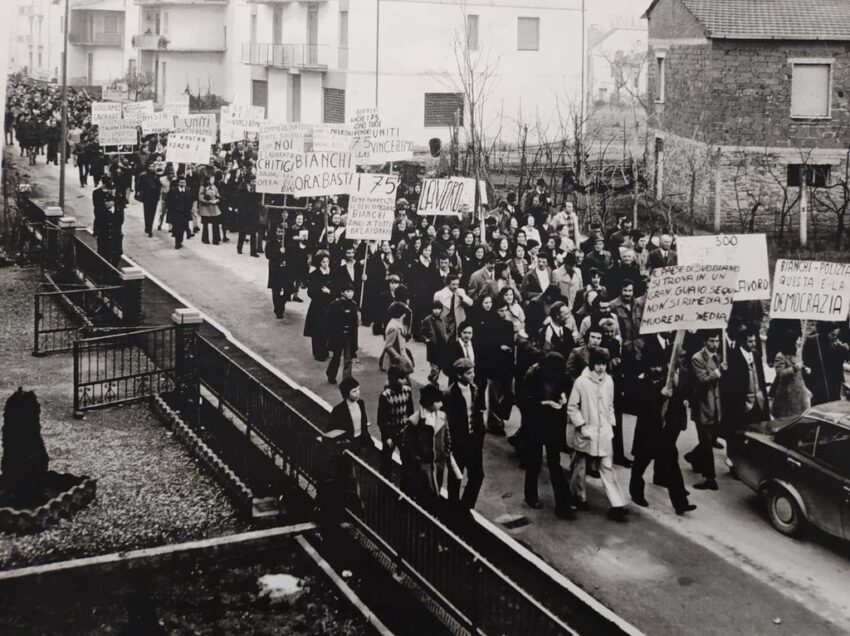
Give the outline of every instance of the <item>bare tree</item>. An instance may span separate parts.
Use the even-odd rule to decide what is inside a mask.
[[[847,231],[847,212],[850,205],[850,149],[848,149],[843,162],[843,173],[838,175],[838,178],[828,185],[819,185],[818,180],[812,180],[811,193],[812,202],[822,208],[831,211],[836,217],[836,227],[833,239],[835,249],[840,250]]]
[[[648,110],[648,103],[647,96],[641,88],[640,80],[647,63],[646,51],[638,51],[628,54],[621,50],[612,55],[604,51],[598,51],[610,67],[614,88],[613,98],[619,102],[622,91],[627,93],[633,101],[640,105],[644,110]]]

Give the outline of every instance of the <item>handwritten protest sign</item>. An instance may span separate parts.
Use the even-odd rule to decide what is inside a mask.
[[[258,106],[246,106],[233,105],[221,107],[220,132],[220,143],[230,143],[243,140],[248,135],[255,135],[259,134],[262,122],[265,116],[265,108]]]
[[[373,107],[359,108],[349,122],[352,129],[352,151],[356,165],[365,165],[370,163],[371,159],[371,153],[370,148],[366,141],[369,135],[369,130],[379,129],[381,126],[381,118],[377,108]]]
[[[842,321],[847,318],[850,305],[850,264],[780,259],[776,263],[771,301],[770,317],[807,320]]]
[[[734,295],[737,289],[738,267],[726,265],[688,265],[653,269],[640,328],[640,335],[683,329],[714,329],[725,328],[729,319]]]
[[[374,174],[357,174],[352,194],[349,199],[349,206],[346,227],[346,238],[353,240],[390,240],[394,218],[396,193],[400,180],[398,176]]]
[[[169,135],[166,151],[166,161],[174,164],[181,163],[186,163],[207,164],[210,160],[210,156],[212,140],[210,136],[190,133],[176,132]]]
[[[352,149],[357,165],[382,164],[388,162],[410,160],[413,156],[413,144],[411,140],[402,139],[400,129],[385,123],[383,118],[376,108],[362,108],[357,111],[350,121],[353,136]]]
[[[142,128],[143,135],[159,134],[169,132],[173,129],[174,117],[164,112],[155,112],[148,115],[142,115],[138,123]]]
[[[122,107],[121,103],[111,102],[97,102],[93,101],[91,104],[91,121],[93,125],[98,125],[102,122],[107,121],[117,121],[122,119]]]
[[[126,122],[122,120],[104,120],[98,124],[98,142],[102,146],[135,145],[138,141],[137,130],[135,125],[131,122]]]
[[[418,215],[457,215],[474,208],[475,200],[475,180],[464,178],[452,178],[450,179],[424,179],[417,209]]]
[[[340,124],[315,124],[312,129],[313,152],[351,152],[353,137],[352,127]]]
[[[351,152],[312,152],[303,154],[281,153],[281,157],[274,157],[264,154],[257,162],[258,177],[257,182],[257,192],[288,194],[299,196],[315,196],[339,194],[349,194],[352,189],[356,174]],[[259,175],[263,176],[262,182]]]
[[[193,114],[195,115],[174,116],[174,131],[180,133],[188,133],[198,135],[204,135],[215,139],[217,132],[217,123],[214,114]]]
[[[144,116],[152,116],[154,113],[154,103],[150,100],[145,101],[124,103],[122,107],[123,117],[124,120],[138,125]]]
[[[766,236],[762,234],[720,234],[712,236],[677,237],[678,264],[683,265],[699,264],[728,265],[735,265],[739,267],[738,287],[734,301],[770,299],[770,275],[769,271]]]

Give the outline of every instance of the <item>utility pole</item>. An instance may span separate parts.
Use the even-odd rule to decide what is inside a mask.
[[[62,87],[61,110],[60,141],[60,163],[59,186],[59,207],[63,209],[64,215],[65,197],[65,186],[67,151],[68,126],[67,67],[68,38],[69,26],[69,10],[70,0],[65,0],[63,39],[62,66]]]
[[[379,94],[379,71],[380,63],[379,65],[380,55],[380,18],[381,0],[376,0],[376,36],[375,40],[376,46],[375,69],[375,107],[378,108]]]

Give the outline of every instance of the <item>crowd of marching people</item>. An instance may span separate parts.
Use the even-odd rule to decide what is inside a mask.
[[[529,507],[542,508],[537,485],[545,454],[557,515],[568,519],[587,507],[586,477],[600,477],[608,500],[610,519],[624,520],[628,513],[626,495],[614,471],[615,464],[632,469],[627,494],[636,505],[647,506],[644,481],[648,465],[654,462],[653,483],[666,487],[677,515],[694,509],[680,466],[676,441],[692,419],[699,443],[683,457],[702,478],[691,488],[716,491],[715,453],[736,429],[761,420],[800,413],[811,405],[839,399],[845,362],[849,360],[847,323],[819,323],[813,334],[797,321],[766,320],[760,301],[735,303],[727,330],[639,335],[644,301],[652,269],[678,264],[673,228],[638,229],[624,216],[612,228],[589,222],[587,237],[579,233],[579,219],[568,201],[555,206],[542,178],[528,192],[510,193],[480,215],[420,216],[415,213],[418,185],[401,184],[391,236],[382,241],[363,242],[346,239],[346,197],[310,199],[296,209],[269,212],[254,188],[256,152],[250,142],[214,148],[208,166],[174,166],[165,162],[166,136],[150,135],[130,154],[104,156],[86,116],[86,100],[74,98],[71,149],[83,187],[92,179],[95,227],[100,253],[113,263],[120,259],[123,215],[131,195],[143,205],[144,231],[150,238],[167,223],[176,250],[199,233],[204,244],[229,243],[228,232],[237,232],[236,249],[267,260],[273,315],[283,319],[289,302],[309,302],[303,328],[315,359],[324,363],[327,381],[338,384],[343,398],[331,415],[335,427],[348,431],[354,445],[371,444],[367,411],[353,372],[360,325],[384,341],[379,363],[388,378],[376,405],[383,473],[395,474],[394,451],[401,457],[400,479],[405,489],[425,504],[437,502],[445,485],[449,500],[472,509],[484,481],[484,436],[506,437],[505,424],[517,409],[521,427],[507,439],[525,472],[524,500]],[[34,153],[28,130],[55,110],[55,91],[20,87],[9,92],[14,131],[23,152]],[[409,341],[424,342],[430,374],[416,401],[410,377],[416,366]],[[623,442],[623,414],[637,416],[631,453]],[[763,353],[777,376],[767,390]],[[562,456],[569,455],[569,471],[563,468]]]

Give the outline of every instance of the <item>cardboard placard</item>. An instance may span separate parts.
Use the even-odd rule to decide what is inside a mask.
[[[738,289],[733,300],[737,301],[770,299],[770,278],[766,234],[720,234],[711,236],[677,237],[678,264],[683,265],[699,264],[728,265],[735,265],[739,266]]]
[[[93,125],[98,125],[104,121],[118,121],[122,119],[122,104],[117,102],[93,101],[91,104],[91,121]]]
[[[822,321],[843,321],[847,319],[850,308],[850,264],[815,261],[805,261],[781,259],[776,262],[771,301],[770,317]]]
[[[726,265],[700,265],[692,265],[657,268],[652,271],[640,328],[640,335],[685,329],[721,329],[726,327],[731,313],[733,297],[737,290],[738,267]]]
[[[353,130],[351,126],[340,124],[315,124],[312,129],[313,152],[350,152],[352,147],[353,139]]]
[[[459,215],[474,208],[476,183],[474,179],[453,177],[449,179],[423,179],[422,189],[418,203],[417,214],[422,215]]]
[[[211,136],[176,132],[169,135],[168,142],[166,148],[166,161],[175,164],[182,163],[205,164],[209,163],[211,150],[212,140]]]
[[[104,120],[98,124],[98,141],[101,146],[136,145],[138,142],[137,127],[131,122],[126,122],[122,120]]]
[[[261,128],[261,124],[265,116],[265,108],[258,106],[246,106],[233,105],[221,107],[220,132],[220,143],[231,143],[245,139],[247,135],[259,135]]]
[[[174,131],[178,133],[184,133],[198,135],[203,135],[215,139],[218,131],[216,119],[214,115],[210,114],[193,114],[195,115],[174,116]]]
[[[355,186],[349,199],[349,206],[346,224],[346,238],[353,240],[389,240],[391,237],[395,213],[396,192],[400,181],[400,177],[393,175],[367,174],[357,174]]]
[[[169,132],[173,129],[174,121],[174,117],[164,112],[155,112],[149,115],[143,115],[138,123],[142,128],[143,135],[159,134]]]
[[[152,100],[146,100],[148,101],[134,102],[128,102],[123,104],[122,109],[123,119],[126,121],[131,122],[137,125],[141,123],[143,117],[154,116],[154,104]]]
[[[299,196],[319,196],[351,193],[356,175],[351,153],[335,152],[317,152],[297,154],[283,152],[278,157],[266,154],[257,162],[258,177],[257,182],[257,191],[261,192]],[[258,175],[263,175],[262,183]]]

